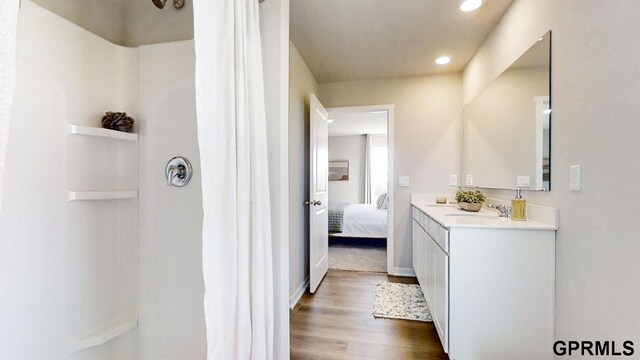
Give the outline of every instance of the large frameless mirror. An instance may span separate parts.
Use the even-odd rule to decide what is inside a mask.
[[[470,102],[464,109],[464,154],[463,163],[466,185],[487,188],[509,189],[520,188],[526,190],[549,191],[551,186],[551,99],[550,95],[551,55],[551,32],[549,31],[537,40],[535,44]]]

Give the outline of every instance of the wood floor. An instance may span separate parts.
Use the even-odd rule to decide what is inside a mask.
[[[379,273],[370,273],[330,270],[314,295],[305,294],[291,314],[291,359],[302,360],[365,359],[395,360],[410,359],[448,359],[441,346],[434,324],[424,322],[389,319],[377,319],[373,317],[372,310],[376,284],[382,281],[405,283],[416,283],[416,278],[394,277]]]

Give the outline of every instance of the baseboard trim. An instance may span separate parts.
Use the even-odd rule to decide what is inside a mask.
[[[390,268],[388,272],[389,275],[405,277],[415,277],[415,273],[412,268],[407,268],[393,267],[395,268]]]
[[[291,310],[295,307],[305,293],[308,286],[309,288],[310,282],[309,277],[307,277],[303,283],[295,292],[291,297],[289,306]]]

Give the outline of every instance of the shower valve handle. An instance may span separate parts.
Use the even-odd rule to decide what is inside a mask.
[[[167,164],[165,170],[165,177],[166,177],[168,186],[183,187],[187,185],[191,179],[193,171],[191,164],[186,158],[182,157],[173,157]]]

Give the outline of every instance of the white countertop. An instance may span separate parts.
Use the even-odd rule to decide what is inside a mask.
[[[499,217],[497,211],[484,207],[477,213],[473,213],[464,211],[454,204],[445,204],[441,205],[421,199],[416,199],[412,198],[411,204],[426,214],[441,225],[447,228],[482,228],[505,229],[536,230],[557,230],[556,226],[552,224],[548,224],[529,220],[525,221],[517,221],[507,218]]]

